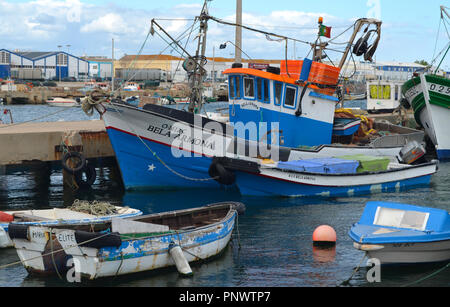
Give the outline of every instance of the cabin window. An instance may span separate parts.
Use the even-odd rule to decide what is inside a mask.
[[[236,84],[236,80],[234,76],[231,76],[229,79],[229,95],[231,99],[234,99],[236,97],[235,92]]]
[[[379,99],[390,100],[391,98],[391,86],[389,85],[370,85],[370,95],[371,99]]]
[[[284,106],[289,108],[293,108],[295,107],[295,103],[297,90],[296,88],[288,86],[286,86],[285,95],[285,99]]]
[[[232,99],[240,99],[241,97],[240,76],[231,76],[229,79],[229,97]]]
[[[375,216],[374,225],[389,227],[403,228],[425,231],[429,216],[429,213],[425,212],[411,211],[395,209],[382,207],[378,207],[377,211]]]
[[[263,86],[264,80],[259,78],[257,80],[257,98],[259,101],[263,101],[264,93],[264,88]]]
[[[254,79],[252,78],[244,78],[244,97],[248,99],[255,99],[255,92]]]
[[[284,83],[278,82],[274,82],[274,101],[275,105],[281,105],[282,100],[283,84]]]
[[[264,79],[258,78],[256,79],[257,89],[257,100],[262,102],[265,103],[270,103],[269,83],[271,81]]]
[[[270,98],[269,85],[270,81],[268,80],[263,80],[264,86],[264,102],[266,103],[270,103]]]

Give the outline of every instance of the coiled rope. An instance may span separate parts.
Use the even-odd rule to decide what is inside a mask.
[[[108,202],[104,202],[94,201],[92,202],[80,200],[76,199],[73,204],[72,206],[68,207],[68,209],[74,211],[99,216],[104,216],[113,215],[118,213],[117,209],[115,206]]]

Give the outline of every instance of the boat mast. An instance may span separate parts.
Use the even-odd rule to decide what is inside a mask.
[[[198,43],[195,57],[192,59],[187,59],[195,61],[194,65],[193,70],[189,75],[189,79],[191,88],[190,103],[188,109],[189,112],[193,113],[197,113],[200,111],[203,104],[203,80],[206,74],[206,70],[202,67],[206,64],[206,56],[205,58],[207,37],[208,24],[207,23],[209,18],[208,14],[207,3],[208,0],[205,0],[201,13],[199,17],[200,25],[198,37]]]

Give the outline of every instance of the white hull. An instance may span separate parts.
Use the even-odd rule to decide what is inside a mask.
[[[450,128],[450,109],[446,109],[442,107],[431,104],[429,104],[421,111],[420,115],[420,119],[424,126],[425,131],[435,145],[437,150],[450,150],[450,135],[448,132]],[[431,113],[431,119],[430,116],[430,111]]]
[[[450,260],[450,240],[445,241],[424,243],[403,243],[389,244],[369,245],[371,244],[363,245],[354,242],[354,247],[360,250],[367,252],[369,258],[375,258],[380,260],[381,264],[406,264],[425,263],[442,262]]]

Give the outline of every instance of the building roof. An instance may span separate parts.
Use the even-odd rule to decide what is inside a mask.
[[[54,55],[59,52],[22,52],[18,51],[20,52],[14,52],[19,55],[27,58],[33,60],[49,56]]]

